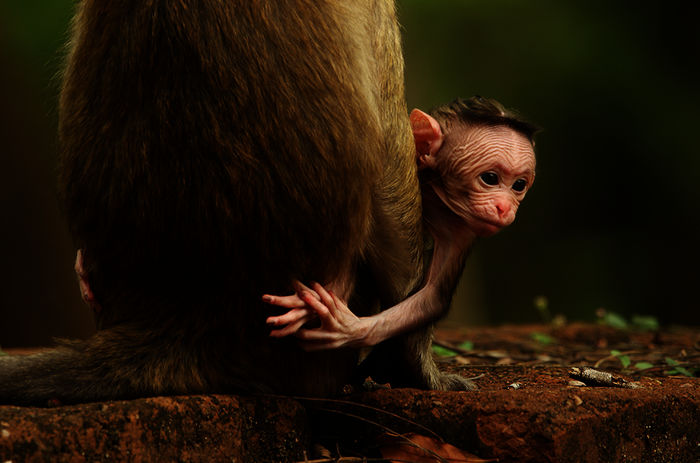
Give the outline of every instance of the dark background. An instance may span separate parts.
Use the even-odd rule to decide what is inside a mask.
[[[628,317],[634,314],[654,315],[664,324],[700,324],[698,297],[700,253],[696,238],[700,231],[700,153],[698,147],[700,91],[700,74],[695,70],[700,48],[694,16],[682,3],[666,2],[663,6],[626,2],[537,2],[478,0],[399,0],[398,7],[403,28],[408,106],[426,109],[457,97],[478,94],[495,98],[516,109],[544,128],[537,142],[538,174],[535,186],[523,204],[516,223],[498,235],[480,243],[472,254],[450,319],[475,324],[539,321],[532,299],[545,295],[551,311],[578,320],[593,320],[600,306]],[[74,253],[55,199],[57,79],[72,8],[69,0],[6,0],[0,3],[0,292],[0,346],[49,344],[52,337],[86,336],[94,329],[89,311],[81,303],[72,270]]]

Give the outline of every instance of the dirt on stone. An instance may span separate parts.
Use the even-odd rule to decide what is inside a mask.
[[[414,444],[404,444],[404,453],[390,453],[391,458],[413,461],[441,461],[436,454],[446,458],[456,451],[443,449],[447,443],[463,451],[461,461],[626,462],[700,462],[700,380],[696,377],[700,364],[700,329],[678,327],[647,332],[621,330],[603,325],[574,323],[558,327],[542,325],[439,329],[436,334],[440,365],[443,370],[472,378],[479,388],[476,392],[430,392],[407,389],[384,389],[352,395],[347,398],[377,410],[354,409],[351,405],[324,406],[336,410],[320,418],[327,443],[335,439],[347,447],[346,456],[365,444],[363,455],[387,456],[385,438],[403,441],[406,435],[428,437],[420,443],[425,455],[416,458]],[[571,376],[572,368],[590,368],[611,381],[600,383]],[[341,436],[354,436],[350,444]],[[382,435],[380,439],[357,437]]]
[[[142,399],[52,408],[0,407],[0,461],[231,461],[356,462],[383,458],[390,461],[438,462],[450,461],[549,462],[700,462],[700,328],[676,327],[643,332],[617,329],[605,325],[573,323],[560,326],[540,325],[437,329],[435,338],[436,356],[442,370],[472,378],[480,390],[468,392],[447,392],[398,389],[370,382],[334,400],[273,397],[199,396]]]

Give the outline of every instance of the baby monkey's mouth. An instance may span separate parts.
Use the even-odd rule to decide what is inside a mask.
[[[497,233],[502,229],[509,225],[511,222],[504,222],[479,218],[475,218],[471,224],[470,223],[471,227],[478,236],[482,237],[486,237],[491,236]]]

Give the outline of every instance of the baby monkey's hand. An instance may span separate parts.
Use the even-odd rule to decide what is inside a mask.
[[[362,347],[367,345],[366,340],[371,330],[373,322],[371,317],[362,318],[355,316],[343,300],[337,297],[333,291],[327,290],[318,283],[312,283],[311,289],[298,281],[294,281],[295,294],[288,296],[263,295],[263,301],[271,304],[290,309],[287,313],[279,316],[268,317],[267,324],[273,327],[270,336],[275,337],[282,337],[293,335],[300,339],[300,346],[307,351],[333,349],[341,347]],[[320,326],[315,328],[304,328],[307,323],[316,319],[320,320]]]

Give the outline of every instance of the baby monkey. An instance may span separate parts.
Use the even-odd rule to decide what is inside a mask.
[[[537,129],[494,100],[476,96],[466,100],[459,99],[426,113],[416,109],[411,112],[410,119],[416,146],[416,157],[422,200],[424,226],[433,242],[432,256],[422,287],[400,303],[375,315],[358,318],[334,292],[318,283],[313,283],[308,287],[299,282],[294,282],[296,293],[289,296],[263,295],[264,302],[289,309],[284,315],[268,317],[267,322],[272,328],[270,337],[296,336],[305,350],[310,351],[343,347],[367,347],[427,324],[446,313],[468,254],[477,237],[491,236],[514,221],[518,207],[533,183],[535,174],[534,136]],[[311,328],[305,324],[318,318],[320,325]]]

